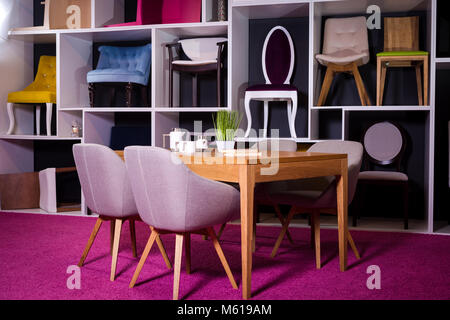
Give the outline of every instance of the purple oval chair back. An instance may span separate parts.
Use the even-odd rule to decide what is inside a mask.
[[[293,42],[289,33],[284,27],[277,26],[270,31],[266,37],[263,49],[262,58],[262,66],[266,84],[289,84],[293,71],[295,55],[294,50]]]

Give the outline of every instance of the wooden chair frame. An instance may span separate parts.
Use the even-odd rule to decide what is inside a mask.
[[[326,102],[327,97],[332,83],[335,75],[338,73],[348,73],[354,76],[358,92],[362,106],[372,106],[371,102],[366,90],[364,83],[359,72],[358,65],[357,61],[349,64],[344,65],[340,65],[332,63],[328,63],[325,75],[320,94],[318,101],[317,106],[323,106]]]

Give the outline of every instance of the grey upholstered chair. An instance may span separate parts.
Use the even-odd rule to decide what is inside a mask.
[[[402,192],[403,204],[403,217],[404,229],[408,229],[408,208],[409,178],[404,172],[401,172],[403,156],[405,152],[407,139],[403,128],[393,122],[385,121],[372,124],[364,133],[362,140],[364,147],[364,171],[359,173],[358,182],[358,187],[361,195],[358,207],[362,207],[362,202],[365,197],[366,190],[368,185],[375,185],[383,187],[392,186],[399,188]],[[385,170],[372,170],[372,164],[386,168]],[[356,226],[358,216],[356,212],[353,216],[353,226]],[[396,171],[387,171],[389,167],[393,167]]]
[[[240,194],[236,189],[228,185],[201,177],[194,173],[168,150],[154,147],[141,147],[135,146],[125,148],[125,162],[139,213],[143,221],[149,225],[152,231],[139,263],[130,284],[130,288],[134,286],[155,239],[161,233],[176,233],[173,293],[173,300],[178,299],[181,262],[183,242],[185,242],[186,270],[189,274],[191,267],[190,254],[190,235],[194,233],[207,235],[212,239],[214,246],[233,288],[237,289],[237,285],[215,234],[213,226],[225,223],[239,217],[240,207]]]
[[[301,180],[287,181],[277,184],[276,189],[269,190],[269,197],[273,203],[291,205],[290,211],[281,231],[272,252],[274,258],[293,216],[298,213],[307,213],[311,214],[311,240],[315,239],[316,267],[319,269],[321,265],[320,256],[320,213],[325,213],[336,214],[337,210],[336,188],[334,176],[315,179],[307,179],[306,182]],[[316,143],[308,149],[308,152],[335,153],[346,153],[348,156],[348,203],[350,204],[354,196],[363,155],[363,147],[359,142],[345,141],[325,141]],[[359,259],[359,255],[350,233],[348,236],[350,244],[357,258]]]
[[[130,231],[132,242],[133,256],[137,257],[136,249],[135,230],[135,220],[140,220],[134,200],[131,188],[129,184],[124,163],[114,151],[105,146],[94,144],[77,144],[73,146],[73,153],[80,182],[87,206],[94,213],[99,215],[95,225],[79,263],[78,266],[82,266],[86,258],[98,232],[103,222],[109,220],[111,223],[111,247],[112,259],[110,280],[114,282],[121,230],[123,221],[129,220],[130,226]],[[171,265],[159,236],[156,240],[168,268],[170,269]]]

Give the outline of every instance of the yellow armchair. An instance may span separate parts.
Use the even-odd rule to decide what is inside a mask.
[[[38,67],[38,70],[35,79],[31,84],[21,91],[9,93],[8,98],[7,110],[10,121],[10,126],[7,134],[10,135],[14,130],[15,125],[14,108],[14,104],[36,104],[36,131],[39,136],[40,132],[40,104],[46,104],[47,135],[51,136],[51,124],[53,104],[56,104],[56,57],[52,56],[41,56]]]

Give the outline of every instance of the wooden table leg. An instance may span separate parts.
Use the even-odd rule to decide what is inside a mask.
[[[253,227],[253,216],[254,194],[255,178],[254,169],[252,166],[242,165],[239,170],[239,181],[241,197],[241,245],[242,267],[242,293],[243,299],[247,299],[251,298],[251,281],[252,259],[252,249]]]
[[[336,176],[337,186],[337,198],[338,220],[338,227],[339,249],[340,271],[345,271],[347,267],[347,257],[348,235],[348,172],[347,159],[341,161],[341,176]]]

